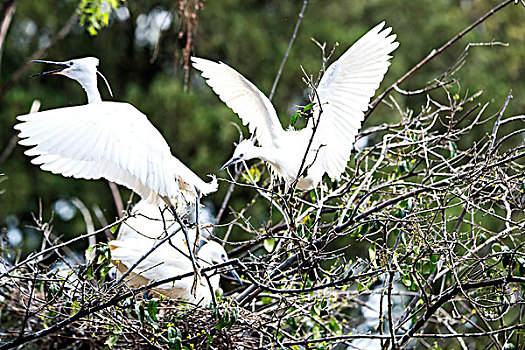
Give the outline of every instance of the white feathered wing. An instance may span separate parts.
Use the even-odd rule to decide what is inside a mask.
[[[317,104],[313,107],[313,117],[309,121],[306,128],[301,131],[305,138],[309,140],[312,134],[314,120],[320,120],[312,145],[312,150],[320,150],[316,161],[308,171],[314,173],[320,173],[319,179],[326,172],[333,179],[337,179],[344,172],[351,153],[353,144],[363,121],[365,113],[368,109],[369,103],[379,86],[390,65],[390,53],[398,47],[399,43],[395,41],[396,35],[390,35],[391,28],[382,29],[386,23],[382,22],[368,32],[355,43],[336,61],[328,67],[319,84],[317,91],[321,105]]]
[[[80,106],[61,108],[23,115],[17,117],[21,122],[14,127],[20,131],[21,145],[34,147],[25,152],[28,156],[37,156],[31,161],[45,170],[68,177],[91,179],[105,178],[133,190],[150,203],[161,204],[161,197],[176,201],[192,201],[196,196],[196,189],[203,195],[216,191],[217,187],[216,179],[209,183],[204,182],[187,167],[171,154],[170,148],[160,133],[149,121],[147,117],[130,104],[118,102],[99,102]]]
[[[192,57],[193,67],[202,72],[202,76],[222,101],[240,117],[244,125],[248,125],[249,131],[255,135],[260,145],[267,147],[278,147],[279,139],[284,135],[284,131],[273,106],[271,102],[256,86],[235,70],[222,62],[217,63],[203,58]]]

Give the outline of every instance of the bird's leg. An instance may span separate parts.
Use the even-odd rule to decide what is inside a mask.
[[[314,192],[316,200],[317,207],[318,207],[315,218],[314,225],[313,235],[311,236],[312,240],[316,235],[318,228],[321,214],[322,210],[322,206],[324,201],[324,194],[323,187],[322,183],[320,187],[321,195],[320,197],[317,191],[317,187],[314,187]]]
[[[195,241],[193,245],[193,249],[189,249],[195,251],[198,243],[200,239],[199,215],[200,191],[199,190],[195,188],[196,194],[197,194],[196,199],[195,215],[196,227],[196,234]],[[196,274],[194,278],[191,291],[194,296],[196,295],[196,290],[199,276]],[[189,246],[189,242],[188,240],[188,244]]]
[[[166,221],[165,219],[163,210],[159,207],[159,209],[163,225],[163,231],[160,236],[156,238],[160,238],[164,236],[164,234],[168,235]]]
[[[210,277],[205,273],[204,272],[204,276],[206,279],[207,285],[210,293],[213,306],[213,309],[216,310],[217,308],[217,303],[214,291],[210,281]]]
[[[186,240],[189,252],[189,254],[193,269],[196,276],[195,279],[199,278],[200,276],[200,269],[197,262],[195,257],[194,252],[190,243],[188,231],[186,226],[180,218],[177,213],[174,206],[171,204],[169,204],[170,208],[173,213],[175,220],[178,222],[182,229]],[[192,286],[192,292],[195,296],[195,291]]]
[[[199,206],[200,202],[201,194],[199,190],[195,188],[196,192],[196,203],[195,212],[196,232],[196,236],[194,244],[194,251],[196,251],[197,245],[200,243],[198,243],[200,240],[200,234],[199,215]]]

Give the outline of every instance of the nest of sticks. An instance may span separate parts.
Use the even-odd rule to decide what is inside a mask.
[[[251,349],[257,349],[268,340],[269,328],[263,318],[235,305],[231,300],[218,300],[216,306],[209,308],[171,299],[147,297],[144,293],[135,293],[125,285],[113,289],[106,287],[111,283],[79,278],[59,277],[57,272],[49,273],[18,268],[0,280],[0,344],[31,334],[37,335],[34,340],[24,345],[26,349],[99,349],[103,348],[120,349]],[[130,294],[126,299],[119,297]],[[106,306],[97,310],[98,305]],[[61,321],[63,326],[56,327]]]

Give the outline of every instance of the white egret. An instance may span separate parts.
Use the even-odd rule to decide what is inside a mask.
[[[222,62],[218,63],[200,58],[192,58],[194,68],[201,71],[206,81],[223,102],[237,114],[255,137],[260,146],[255,146],[251,140],[244,140],[238,144],[231,159],[220,170],[240,161],[259,158],[269,163],[274,173],[289,185],[297,180],[297,188],[305,190],[316,188],[325,172],[333,179],[338,179],[344,171],[351,154],[352,146],[362,122],[369,103],[389,67],[390,53],[399,46],[389,28],[383,29],[384,21],[372,29],[347,50],[341,57],[327,68],[316,90],[316,103],[313,108],[313,115],[309,120],[306,128],[299,130],[283,130],[276,112],[269,99],[253,84],[236,71]]]
[[[157,239],[161,236],[174,231],[180,226],[174,218],[172,213],[161,206],[160,207],[149,203],[145,200],[141,200],[132,207],[131,214],[132,216],[123,221],[119,233],[119,240],[129,237],[142,236],[151,239]],[[195,230],[188,230],[190,245],[195,244]],[[171,241],[177,240],[176,245],[186,244],[178,234],[171,239]]]
[[[20,131],[20,145],[34,146],[25,152],[28,156],[37,156],[32,161],[44,170],[67,177],[90,179],[104,178],[129,188],[151,203],[161,204],[163,200],[171,205],[176,203],[193,201],[199,194],[205,195],[217,190],[217,182],[215,178],[207,184],[175,157],[171,153],[170,148],[161,134],[150,122],[144,114],[128,103],[108,101],[102,101],[97,86],[97,74],[102,75],[97,69],[99,60],[93,56],[61,62],[37,60],[32,62],[54,64],[60,68],[37,75],[57,74],[65,76],[79,82],[87,94],[88,104],[84,105],[54,109],[16,117],[22,122],[14,127]]]
[[[177,229],[179,225],[173,221],[173,217],[167,210],[162,216],[159,208],[144,201],[140,201],[133,209],[134,216],[126,220],[121,228],[118,239],[109,242],[113,262],[121,273],[125,273],[135,262],[156,245],[161,237],[165,236],[164,231],[171,232]],[[137,287],[146,285],[150,282],[165,279],[193,271],[191,261],[181,252],[186,249],[186,242],[181,235],[176,234],[168,241],[161,244],[136,266],[125,280],[130,286]],[[212,296],[206,279],[198,279],[194,296],[192,293],[193,277],[188,277],[176,281],[163,284],[152,290],[156,292],[172,298],[186,299],[193,303],[203,302],[205,306],[210,303]],[[227,261],[227,255],[223,247],[216,242],[210,241],[203,245],[197,253],[197,257],[203,268]],[[209,279],[212,290],[216,291],[219,287],[220,275],[214,275]],[[195,229],[189,229],[190,245],[194,242],[196,234]]]
[[[175,157],[171,153],[169,146],[158,130],[151,124],[145,115],[128,103],[108,101],[102,101],[97,86],[97,75],[103,76],[97,69],[99,60],[93,56],[61,62],[38,60],[32,62],[58,65],[58,69],[42,73],[37,75],[59,74],[79,82],[87,94],[88,104],[79,106],[60,108],[19,116],[16,118],[22,122],[14,126],[19,132],[20,144],[34,147],[24,152],[30,156],[37,156],[31,162],[40,165],[41,169],[68,177],[91,179],[104,178],[133,190],[148,202],[160,205],[164,202],[170,206],[188,241],[188,231],[176,213],[175,204],[183,208],[185,203],[217,190],[217,179],[213,177],[211,183],[206,183]],[[192,249],[188,247],[194,270],[198,271]]]

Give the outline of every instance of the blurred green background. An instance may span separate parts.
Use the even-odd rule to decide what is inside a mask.
[[[103,83],[99,84],[103,98],[129,102],[145,113],[170,144],[173,153],[199,175],[214,174],[231,155],[238,133],[230,122],[239,123],[239,119],[218,99],[194,70],[190,72],[189,87],[185,89],[185,71],[182,65],[182,48],[186,43],[186,36],[179,37],[181,19],[177,16],[176,1],[130,0],[111,15],[109,26],[93,36],[77,24],[67,37],[48,50],[42,59],[63,60],[85,56],[96,56],[101,60],[100,69],[110,82],[114,95],[112,99]],[[295,43],[273,100],[284,126],[288,125],[297,105],[304,104],[307,90],[302,80],[301,64],[309,74],[316,75],[321,65],[321,51],[310,38],[326,43],[328,52],[335,42],[340,42],[334,57],[338,57],[358,38],[383,19],[398,36],[400,47],[395,51],[391,67],[380,89],[382,91],[435,48],[441,45],[500,2],[492,0],[376,0],[360,1],[338,0],[310,0]],[[194,39],[194,55],[226,62],[255,83],[264,93],[268,94],[292,33],[302,1],[208,0],[198,14],[198,25]],[[402,85],[407,90],[420,88],[440,75],[456,60],[469,42],[507,41],[509,47],[481,47],[471,49],[465,65],[456,76],[460,81],[462,94],[484,89],[481,101],[491,102],[488,113],[497,112],[512,87],[514,98],[507,113],[523,113],[525,105],[521,97],[525,92],[525,8],[511,4],[462,39]],[[50,219],[58,201],[78,196],[90,209],[97,203],[110,223],[116,218],[117,212],[106,180],[90,181],[68,179],[42,171],[23,154],[24,148],[18,145],[0,167],[5,176],[0,186],[0,225],[12,238],[21,233],[26,253],[39,247],[40,239],[32,227],[32,213],[38,215],[40,202],[45,220]],[[29,59],[34,51],[48,44],[53,35],[60,30],[75,10],[79,0],[24,0],[18,2],[6,39],[0,66],[0,87]],[[63,77],[25,78],[46,69],[36,63],[14,86],[1,90],[0,111],[0,155],[14,135],[15,116],[27,113],[34,98],[42,102],[41,110],[86,103],[85,93],[77,83]],[[53,218],[54,231],[67,238],[85,232],[85,225],[79,211],[63,211]],[[364,127],[400,119],[397,112],[381,104]],[[402,108],[413,108],[416,113],[426,101],[423,96],[406,97],[395,95]],[[230,203],[235,210],[244,207],[254,192],[237,188]],[[220,205],[228,186],[222,182],[219,191],[205,199],[216,211]],[[251,211],[252,223],[256,227],[268,220],[266,209],[259,206]],[[161,37],[156,58],[154,53],[159,32]],[[127,200],[130,192],[121,188],[122,197]],[[438,91],[434,96],[443,98],[444,94]],[[77,247],[86,247],[86,241]]]

